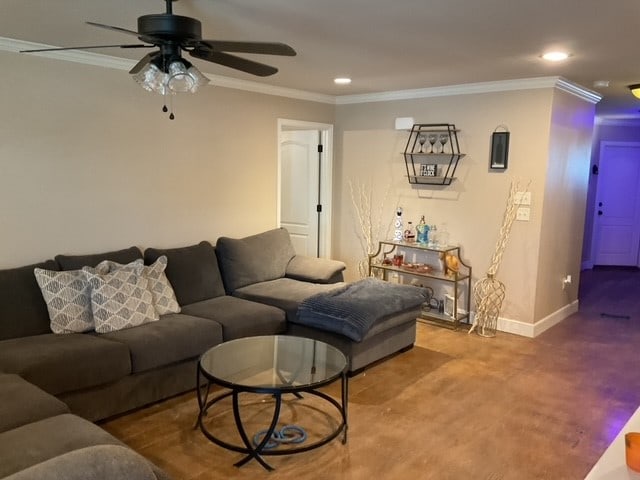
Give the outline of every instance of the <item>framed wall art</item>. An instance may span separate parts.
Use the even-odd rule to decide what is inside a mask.
[[[508,163],[508,157],[510,133],[509,131],[494,131],[492,135],[490,158],[490,169],[499,170],[506,170]]]

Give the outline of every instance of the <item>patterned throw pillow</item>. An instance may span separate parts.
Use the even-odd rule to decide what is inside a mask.
[[[91,309],[90,287],[83,270],[53,271],[35,268],[34,273],[49,312],[51,330],[56,334],[88,332],[94,329],[93,316]]]
[[[162,315],[172,313],[179,313],[181,309],[177,301],[175,293],[165,273],[168,262],[166,255],[161,255],[151,266],[145,266],[143,272],[149,281],[149,289],[153,296],[153,302],[158,314]]]
[[[83,269],[91,286],[91,301],[96,333],[105,333],[133,327],[158,320],[158,315],[154,307],[151,293],[148,289],[148,279],[142,274],[143,266],[130,264],[112,272],[101,274],[97,268],[84,267]]]
[[[168,261],[166,255],[161,255],[151,266],[143,266],[143,274],[148,280],[148,288],[151,292],[154,306],[159,315],[163,315],[171,313],[179,313],[181,309],[177,301],[175,293],[165,273]],[[115,271],[121,268],[130,267],[143,264],[141,259],[126,265],[107,260],[102,262],[95,267],[101,273],[106,273]]]

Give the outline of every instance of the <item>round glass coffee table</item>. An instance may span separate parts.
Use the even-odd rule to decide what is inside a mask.
[[[320,341],[300,337],[280,335],[241,338],[214,346],[201,356],[197,369],[197,392],[199,411],[197,423],[204,435],[216,445],[247,455],[235,464],[238,468],[254,458],[267,470],[274,470],[262,457],[266,455],[286,455],[308,451],[326,444],[343,433],[342,444],[347,442],[347,415],[348,393],[347,359],[341,351],[332,346]],[[340,419],[337,426],[325,436],[308,444],[303,443],[307,433],[298,425],[288,425],[277,431],[283,394],[292,394],[302,399],[303,393],[312,395],[321,399],[329,406],[336,409]],[[272,395],[274,402],[273,416],[267,429],[252,436],[247,433],[240,414],[239,393],[248,393]],[[242,440],[242,445],[233,444],[214,435],[203,420],[212,406],[231,395],[235,425]],[[340,401],[317,389],[339,380],[341,381],[341,397]],[[209,399],[211,385],[217,385],[227,389],[216,397]],[[274,448],[279,442],[299,445],[280,450]]]

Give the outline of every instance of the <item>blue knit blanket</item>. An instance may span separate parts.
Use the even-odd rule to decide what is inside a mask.
[[[415,308],[427,300],[427,291],[423,288],[406,285],[393,284],[373,278],[368,278],[328,292],[317,294],[306,299],[300,304],[295,322],[304,325],[341,334],[357,342],[361,341],[376,321],[386,316]]]

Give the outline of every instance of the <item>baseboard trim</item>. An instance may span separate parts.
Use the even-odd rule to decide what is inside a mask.
[[[581,270],[589,270],[593,269],[594,265],[592,261],[590,260],[586,260],[581,263]]]
[[[498,320],[497,329],[502,332],[514,334],[531,338],[534,338],[550,328],[556,325],[569,316],[578,311],[580,301],[576,300],[575,301],[563,307],[537,322],[533,324],[511,319],[500,317]]]

